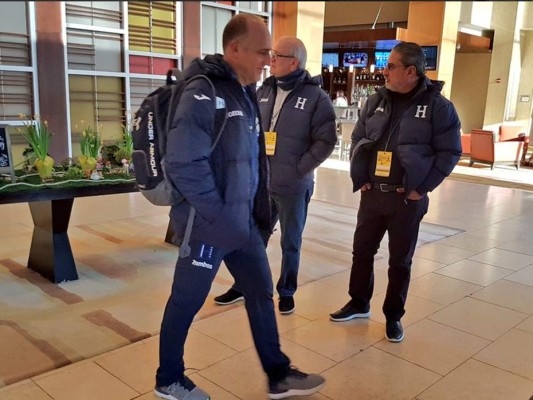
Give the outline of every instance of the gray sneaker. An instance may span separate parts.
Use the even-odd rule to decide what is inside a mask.
[[[271,399],[282,399],[293,396],[304,396],[311,395],[319,391],[323,387],[325,380],[322,376],[315,374],[306,374],[292,367],[291,367],[286,377],[283,379],[274,383],[270,383],[268,397]]]
[[[210,396],[201,389],[194,384],[188,377],[184,377],[183,382],[176,382],[168,386],[156,386],[154,389],[154,393],[157,397],[169,400],[210,400]]]

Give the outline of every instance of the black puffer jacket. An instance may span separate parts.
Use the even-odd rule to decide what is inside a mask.
[[[216,104],[208,82],[202,79],[190,82],[184,91],[168,137],[165,165],[167,175],[186,200],[171,208],[171,219],[177,236],[183,238],[191,205],[197,210],[191,236],[200,239],[208,244],[228,250],[236,249],[249,238],[251,225],[256,222],[260,229],[270,230],[270,212],[267,185],[268,172],[264,144],[264,135],[259,125],[259,118],[251,121],[247,118],[250,106],[254,107],[255,115],[259,116],[254,90],[249,87],[245,88],[251,98],[250,103],[246,100],[243,89],[231,67],[218,54],[193,61],[184,72],[185,78],[201,74],[208,76],[215,86],[217,99]],[[216,105],[226,104],[227,120],[219,142],[210,155],[210,150],[214,140]]]
[[[278,194],[300,193],[312,187],[314,183],[313,171],[331,154],[337,141],[335,119],[335,113],[329,96],[319,87],[317,82],[311,77],[307,71],[303,70],[301,75],[283,103],[275,128],[277,135],[276,148],[274,156],[268,156],[271,171],[270,176],[270,191]],[[277,90],[276,78],[272,76],[266,79],[257,92],[257,96],[261,113],[263,129],[269,131]]]
[[[398,138],[398,156],[405,173],[403,180],[406,196],[412,189],[423,195],[435,189],[453,170],[461,156],[460,123],[457,113],[452,103],[440,94],[443,83],[429,80],[426,76],[419,89],[413,97],[412,101],[403,114],[399,127]],[[370,182],[369,174],[370,168],[375,168],[370,162],[374,145],[387,130],[392,109],[389,90],[382,86],[375,95],[370,96],[363,108],[359,119],[352,134],[351,147],[351,175],[354,192],[360,189],[363,184]]]

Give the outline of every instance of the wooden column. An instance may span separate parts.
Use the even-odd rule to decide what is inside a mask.
[[[185,1],[183,3],[183,68],[187,67],[193,59],[201,56],[201,29],[200,31],[201,23],[201,2]]]
[[[409,2],[408,25],[407,30],[401,32],[400,40],[415,42],[421,45],[438,45],[439,63],[437,67],[437,71],[428,71],[427,76],[432,79],[436,79],[444,81],[443,95],[449,98],[452,82],[454,61],[455,59],[457,35],[460,12],[460,2],[431,1],[420,2],[416,1]]]
[[[37,41],[37,61],[40,113],[41,120],[47,121],[49,129],[54,133],[50,146],[49,152],[57,165],[69,155],[70,140],[68,136],[66,86],[66,64],[64,48],[67,44],[63,42],[62,33],[63,21],[60,2],[35,2]]]

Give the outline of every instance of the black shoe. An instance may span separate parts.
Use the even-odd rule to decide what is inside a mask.
[[[269,384],[269,388],[268,397],[271,399],[282,399],[293,396],[306,396],[311,395],[319,391],[325,383],[325,379],[321,376],[316,374],[308,374],[301,372],[291,366],[285,378],[279,381]]]
[[[282,296],[279,298],[279,302],[278,306],[280,314],[288,314],[293,313],[295,309],[295,305],[294,301],[293,296]]]
[[[330,320],[337,322],[349,321],[349,320],[357,318],[368,318],[371,314],[369,310],[364,310],[358,309],[353,306],[350,301],[343,307],[335,312],[330,314]]]
[[[232,288],[230,288],[227,292],[214,298],[215,303],[219,305],[227,305],[232,304],[238,301],[244,300],[244,297],[242,293]]]
[[[404,336],[403,328],[400,321],[388,320],[387,319],[386,326],[386,337],[388,341],[395,343],[400,342],[403,340]]]

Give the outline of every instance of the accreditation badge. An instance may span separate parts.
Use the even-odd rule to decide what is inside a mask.
[[[274,155],[275,153],[276,142],[277,136],[277,132],[273,131],[266,131],[265,134],[265,140],[266,154],[270,156]]]
[[[389,177],[391,168],[392,158],[392,152],[386,151],[377,151],[377,160],[375,172],[375,176],[385,177]]]

